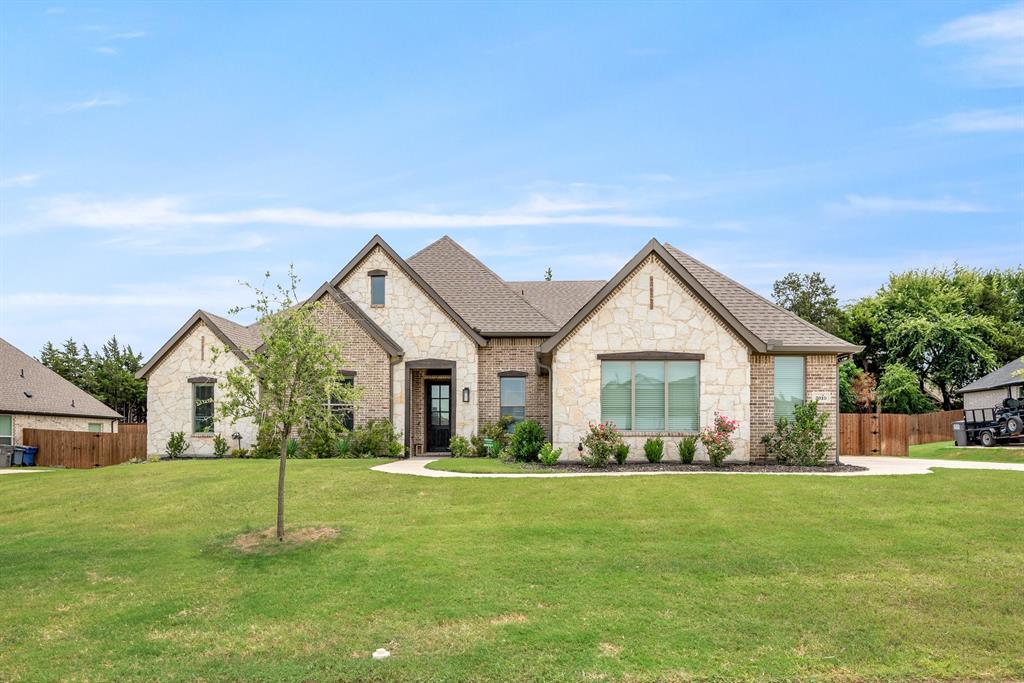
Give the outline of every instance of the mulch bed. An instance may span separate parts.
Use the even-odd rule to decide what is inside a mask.
[[[564,472],[658,472],[665,471],[724,472],[789,473],[810,472],[814,473],[829,472],[849,472],[866,471],[866,467],[845,464],[820,466],[794,466],[771,464],[726,463],[716,468],[707,463],[684,464],[679,462],[664,462],[655,464],[647,462],[628,462],[623,465],[612,463],[605,467],[593,468],[577,463],[569,462],[546,466],[538,464],[532,466],[539,471]]]

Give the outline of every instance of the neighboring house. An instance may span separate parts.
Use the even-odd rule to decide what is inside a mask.
[[[23,430],[27,428],[103,432],[116,432],[120,414],[4,340],[0,339],[0,425],[0,445],[23,444]]]
[[[1018,398],[1024,398],[1024,378],[1017,373],[1024,371],[1024,359],[1017,359],[971,383],[959,390],[963,397],[965,409],[975,409],[992,408],[998,405],[1007,397]]]
[[[829,430],[836,429],[837,358],[862,349],[824,332],[673,247],[652,240],[609,281],[550,281],[506,282],[450,238],[444,237],[404,260],[381,237],[374,237],[342,270],[309,299],[322,302],[323,330],[345,346],[346,373],[364,393],[350,420],[358,426],[375,417],[392,419],[412,454],[446,451],[451,435],[469,436],[503,414],[540,422],[556,446],[572,458],[589,422],[612,421],[622,429],[636,457],[647,437],[657,435],[673,442],[710,424],[717,411],[739,421],[733,460],[745,461],[762,453],[760,438],[798,402],[815,399],[829,415]],[[236,431],[249,446],[257,435],[253,424],[223,424],[213,413],[220,378],[259,345],[258,331],[199,310],[138,372],[148,381],[149,450],[159,453],[173,431],[186,431],[193,453],[209,453],[214,432],[229,438]],[[211,343],[231,350],[212,361]]]

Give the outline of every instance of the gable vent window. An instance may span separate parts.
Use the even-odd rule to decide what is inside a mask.
[[[369,272],[370,282],[370,300],[371,306],[378,307],[384,307],[386,299],[386,271],[375,270]]]

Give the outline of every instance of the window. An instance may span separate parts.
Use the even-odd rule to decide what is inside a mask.
[[[800,356],[775,356],[774,361],[774,416],[776,420],[782,416],[792,421],[795,405],[805,402],[805,358]]]
[[[102,432],[102,423],[88,423],[88,432],[98,433]]]
[[[370,275],[371,295],[371,306],[385,306],[385,291],[386,275],[375,273]]]
[[[350,402],[341,400],[339,397],[331,396],[328,402],[328,408],[333,416],[339,420],[342,426],[349,430],[354,429],[354,411],[353,406]],[[342,384],[348,387],[354,386],[354,377],[346,377],[342,379]]]
[[[509,428],[510,432],[515,424],[525,419],[525,405],[526,401],[525,394],[525,377],[500,377],[500,416],[510,415],[516,420]]]
[[[0,445],[13,445],[13,420],[11,415],[0,415]]]
[[[699,361],[667,361],[653,360],[619,361],[602,361],[601,398],[601,422],[611,423],[623,431],[697,431],[699,427]]]
[[[198,434],[214,432],[214,384],[202,383],[193,383],[193,433]]]

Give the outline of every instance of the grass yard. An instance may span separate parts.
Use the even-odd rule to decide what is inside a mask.
[[[660,681],[710,679],[851,681],[1013,679],[1024,678],[1024,474],[1012,472],[943,470],[928,476],[841,478],[757,476],[706,476],[487,480],[419,478],[368,471],[369,461],[294,461],[289,464],[289,522],[298,525],[329,525],[340,532],[336,539],[274,554],[243,554],[225,546],[236,535],[272,524],[276,462],[227,460],[164,463],[0,477],[0,680],[409,681]],[[391,659],[375,663],[369,654],[381,645],[393,651]]]
[[[1024,464],[1024,448],[1000,448],[996,447],[988,448],[958,448],[949,441],[911,446],[909,455],[913,458],[938,459],[1016,463]]]
[[[540,466],[533,466],[519,462],[508,462],[495,458],[467,457],[445,457],[427,464],[425,468],[434,470],[469,473],[542,473]]]

